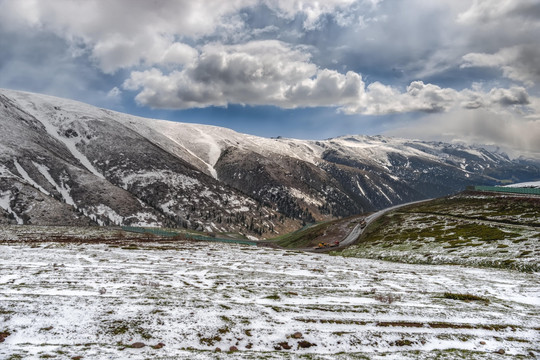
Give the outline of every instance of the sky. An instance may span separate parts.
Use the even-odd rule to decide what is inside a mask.
[[[336,0],[316,1],[282,0],[0,0],[0,87],[41,93],[78,100],[97,106],[146,117],[223,126],[240,132],[269,137],[279,136],[306,139],[321,139],[350,134],[383,135],[410,138],[495,146],[513,156],[540,158],[540,0]]]

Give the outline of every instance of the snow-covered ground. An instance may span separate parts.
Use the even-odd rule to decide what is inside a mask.
[[[540,293],[540,274],[453,266],[411,265],[235,245],[191,242],[117,243],[27,243],[5,242],[0,245],[0,334],[5,340],[0,346],[0,358],[82,357],[86,359],[151,359],[165,358],[188,359],[231,358],[245,359],[309,357],[313,359],[380,358],[391,359],[416,358],[473,359],[500,358],[499,350],[509,357],[539,355]],[[477,295],[486,300],[466,301],[452,299],[444,293]],[[141,349],[128,346],[138,342],[145,344]],[[226,354],[233,345],[240,351]]]
[[[505,186],[507,187],[515,187],[520,188],[527,187],[540,188],[540,181],[536,181],[532,182],[528,182],[518,183]]]

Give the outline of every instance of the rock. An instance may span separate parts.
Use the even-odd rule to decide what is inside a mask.
[[[140,342],[136,342],[132,344],[131,347],[132,348],[142,348],[146,346],[144,343]]]
[[[238,351],[238,348],[236,346],[232,346],[229,348],[229,352],[234,352]]]
[[[4,332],[0,332],[0,343],[4,342],[7,337],[11,335],[12,334],[8,331],[2,331]]]
[[[297,339],[299,339],[303,337],[302,333],[298,332],[296,332],[290,337]]]
[[[500,349],[495,352],[502,355],[505,354],[505,350],[504,349]]]
[[[68,138],[72,138],[77,137],[80,135],[73,129],[68,129],[64,132],[64,136]]]
[[[400,339],[402,340],[398,340],[392,343],[391,344],[391,345],[398,346],[409,346],[413,345],[413,342],[409,340],[405,339]]]
[[[309,348],[313,346],[316,346],[316,344],[308,342],[308,341],[303,340],[298,343],[298,348]]]
[[[478,342],[482,345],[486,345],[486,343],[487,342],[483,341]]]
[[[215,351],[216,352],[221,352],[222,351],[219,347],[215,348],[214,352]]]
[[[278,344],[280,347],[286,350],[290,350],[292,347],[286,342],[282,342]]]

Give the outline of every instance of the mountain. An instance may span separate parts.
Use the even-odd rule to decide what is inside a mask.
[[[477,147],[371,136],[347,136],[320,141],[263,138],[239,133],[224,128],[142,118],[98,108],[75,101],[10,90],[0,91],[0,223],[95,225],[119,224],[141,226],[183,227],[208,232],[235,232],[265,238],[300,227],[302,223],[366,212],[405,202],[453,193],[473,184],[494,184],[502,180],[527,181],[540,179],[540,161],[511,159],[505,155]]]

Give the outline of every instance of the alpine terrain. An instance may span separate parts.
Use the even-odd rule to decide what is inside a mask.
[[[367,212],[406,202],[447,195],[464,189],[467,185],[496,184],[502,181],[530,181],[540,179],[540,162],[536,160],[512,159],[502,153],[478,147],[373,136],[346,136],[319,141],[256,137],[217,127],[142,118],[98,108],[71,100],[9,90],[0,91],[0,224],[69,225],[119,225],[181,227],[208,232],[233,232],[261,238],[269,238],[300,227],[305,223]]]

